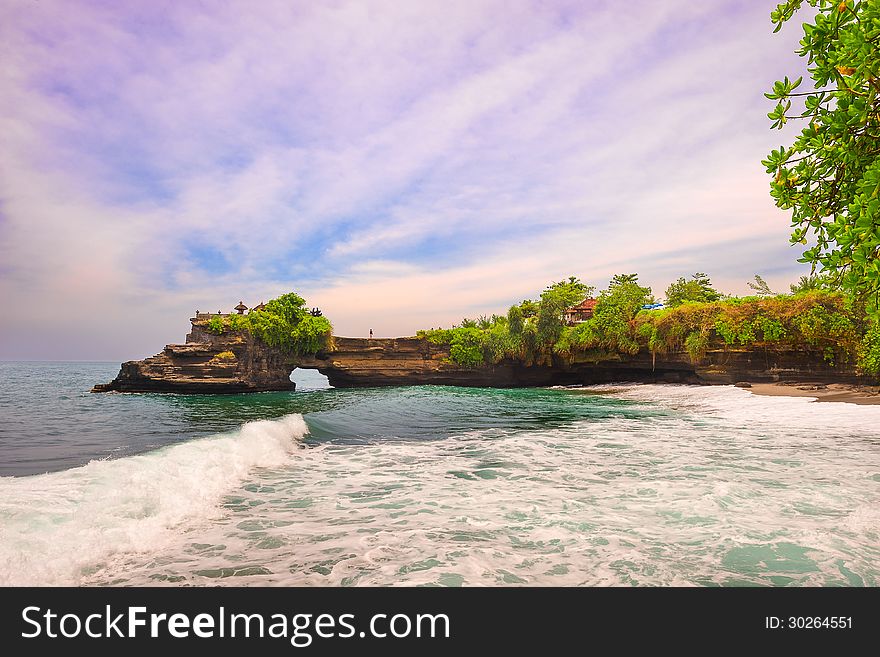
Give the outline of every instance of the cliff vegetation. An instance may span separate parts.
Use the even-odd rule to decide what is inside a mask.
[[[279,348],[286,353],[296,355],[309,355],[332,348],[332,325],[326,317],[311,315],[303,298],[294,293],[288,293],[270,301],[261,310],[252,310],[246,315],[215,316],[208,320],[206,327],[208,331],[220,335],[232,332],[244,332],[249,333],[267,345]]]
[[[863,374],[880,374],[880,324],[866,313],[864,303],[832,287],[830,282],[816,277],[805,277],[787,294],[774,294],[759,275],[751,286],[756,295],[743,297],[724,296],[713,288],[707,275],[699,273],[689,279],[681,278],[667,288],[665,307],[644,309],[655,301],[650,288],[640,285],[636,274],[618,274],[600,294],[590,319],[568,326],[563,313],[595,290],[574,277],[548,286],[537,300],[526,300],[511,307],[506,315],[483,316],[476,320],[466,319],[455,327],[418,332],[418,336],[436,344],[449,344],[451,361],[464,366],[492,365],[508,358],[528,364],[551,364],[554,359],[601,361],[646,350],[655,355],[686,350],[693,362],[699,361],[711,347],[732,349],[762,347],[820,352],[828,364],[855,365]]]

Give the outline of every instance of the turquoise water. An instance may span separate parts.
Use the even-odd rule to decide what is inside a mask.
[[[113,378],[117,364],[0,362],[0,584],[461,585],[878,585],[880,568],[880,407],[816,403],[806,398],[760,397],[733,387],[626,385],[568,389],[487,390],[434,387],[333,390],[315,372],[296,372],[297,392],[226,396],[88,394],[91,384]]]

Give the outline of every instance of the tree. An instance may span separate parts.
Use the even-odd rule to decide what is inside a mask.
[[[603,347],[636,354],[640,348],[635,338],[633,320],[644,304],[653,302],[651,288],[638,285],[638,274],[619,274],[611,279],[608,289],[601,292],[591,320],[575,330],[591,332]]]
[[[755,292],[757,296],[775,296],[776,293],[771,290],[765,280],[760,275],[756,274],[754,277],[754,281],[749,281],[748,286]]]
[[[638,274],[633,273],[631,274],[617,274],[613,276],[609,284],[609,289],[619,285],[632,284],[637,284],[638,280]]]
[[[556,282],[547,287],[540,297],[542,301],[550,295],[558,299],[563,303],[567,304],[565,308],[570,307],[582,301],[594,292],[595,287],[581,282],[577,277],[571,276],[567,280]]]
[[[602,292],[599,299],[599,304],[613,305],[623,312],[627,320],[631,320],[644,304],[653,303],[654,298],[650,287],[643,287],[638,284],[638,274],[617,274],[610,280],[608,290]]]
[[[297,354],[311,354],[326,348],[332,333],[332,326],[326,317],[313,315],[305,306],[305,299],[294,293],[288,293],[270,301],[260,310],[251,311],[245,318],[245,326],[257,337],[268,345],[279,347],[286,351]]]
[[[563,318],[565,310],[582,301],[594,291],[594,287],[583,283],[577,278],[572,276],[568,280],[554,283],[549,286],[542,292],[537,315],[537,335],[539,343],[547,345],[555,343],[560,337],[564,324]]]
[[[768,115],[774,128],[782,129],[789,120],[803,120],[803,128],[790,147],[781,146],[762,161],[772,178],[770,192],[779,208],[792,210],[792,243],[808,244],[811,237],[816,244],[806,250],[800,260],[829,273],[844,287],[860,295],[871,295],[875,301],[880,289],[880,93],[880,3],[873,0],[805,0],[816,11],[814,22],[804,22],[804,34],[798,54],[807,59],[813,90],[796,92],[803,79],[777,81],[766,96],[778,104]],[[802,8],[804,0],[786,0],[770,14],[777,31]],[[793,99],[804,103],[792,111]]]
[[[806,275],[801,276],[798,282],[790,285],[791,294],[797,294],[815,290],[831,290],[836,289],[833,278],[827,275],[812,274],[808,276]]]
[[[524,299],[520,304],[519,307],[522,313],[523,318],[529,318],[533,317],[537,315],[539,308],[539,304],[536,302],[528,299]]]
[[[524,321],[523,316],[523,312],[519,306],[510,306],[508,313],[508,329],[510,334],[514,336],[518,336],[522,334]]]
[[[697,272],[688,281],[682,276],[666,289],[666,306],[677,306],[687,302],[710,302],[721,299],[721,294],[713,288],[710,278],[704,273]]]
[[[654,299],[650,287],[645,287],[638,285],[638,274],[620,274],[613,277],[610,282],[608,289],[601,292],[593,316],[600,320],[597,324],[608,323],[611,317],[622,325],[628,325],[645,304],[652,303]]]

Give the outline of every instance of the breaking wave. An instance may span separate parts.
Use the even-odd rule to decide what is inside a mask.
[[[135,553],[148,553],[161,548],[171,537],[218,514],[224,495],[239,485],[254,468],[275,468],[288,464],[308,429],[301,415],[295,414],[276,419],[246,423],[237,431],[166,447],[149,453],[113,460],[93,461],[84,466],[64,471],[22,478],[0,477],[0,585],[75,585],[96,570],[105,567],[116,558]]]

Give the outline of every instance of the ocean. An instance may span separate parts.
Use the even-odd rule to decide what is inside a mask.
[[[617,385],[556,389],[482,389],[439,387],[331,389],[317,372],[296,370],[297,392],[223,396],[88,393],[91,386],[114,377],[118,363],[0,363],[0,585],[187,585],[666,586],[877,586],[880,582],[880,407],[814,402],[807,398],[763,397],[731,386]]]

